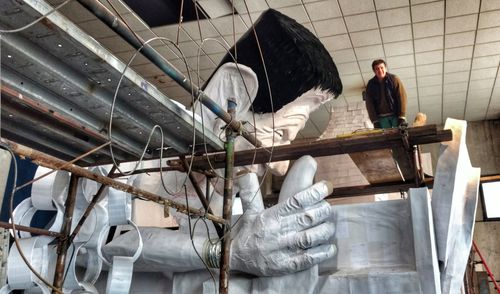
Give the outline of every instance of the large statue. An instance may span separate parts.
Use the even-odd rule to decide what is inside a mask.
[[[295,21],[272,9],[263,13],[255,25],[255,30],[251,29],[242,37],[224,58],[204,88],[204,92],[225,109],[229,97],[237,99],[237,119],[245,122],[247,129],[254,131],[258,139],[266,146],[288,145],[305,125],[311,112],[341,93],[342,87],[335,64],[324,47],[314,35]],[[332,208],[323,198],[332,192],[331,185],[323,181],[313,185],[316,164],[312,158],[308,157],[298,160],[296,172],[287,176],[288,180],[280,195],[280,204],[264,211],[260,193],[258,177],[267,167],[275,174],[284,175],[288,168],[288,161],[256,166],[238,167],[235,191],[239,191],[245,212],[231,233],[232,239],[230,269],[258,276],[272,276],[288,274],[307,269],[335,255],[336,249],[332,242],[334,235],[334,226],[330,221],[332,217]],[[181,216],[177,219],[181,227],[179,232],[153,228],[141,229],[144,242],[142,254],[133,267],[137,270],[151,270],[173,272],[184,272],[216,265],[213,261],[220,249],[220,242],[212,243],[210,239],[218,240],[214,234],[209,235],[199,222],[196,229],[189,227],[185,217]],[[136,232],[131,232],[105,246],[104,253],[110,255],[131,255]],[[155,187],[155,192],[185,202],[185,192],[168,194],[162,189],[160,175],[142,175],[134,181],[138,186]],[[212,113],[199,105],[194,105],[206,126],[216,133],[222,133],[223,123]],[[183,293],[200,291],[201,283],[185,283],[183,278],[190,274],[175,274],[174,279],[174,290]],[[183,183],[185,176],[167,172],[163,180],[170,191],[179,190],[174,183]],[[212,210],[216,212],[222,209],[222,197],[218,195],[215,183],[216,190],[211,198]],[[253,148],[242,138],[237,138],[236,150]],[[200,207],[196,197],[189,197],[189,204]],[[200,177],[199,184],[204,189],[206,180]],[[193,190],[187,187],[187,196],[195,195]],[[189,236],[192,229],[198,234]],[[237,58],[238,63],[234,63],[233,56]]]
[[[465,266],[463,253],[470,246],[477,194],[477,170],[470,167],[464,141],[464,123],[452,121],[455,138],[443,151],[438,168],[432,206],[426,189],[410,191],[410,199],[331,207],[323,198],[333,190],[328,182],[312,183],[317,164],[309,155],[297,160],[288,173],[281,191],[278,204],[265,210],[259,190],[258,175],[267,167],[273,172],[283,175],[288,169],[288,163],[278,163],[267,166],[247,166],[236,168],[235,190],[242,198],[244,213],[232,229],[232,243],[230,260],[231,276],[229,287],[231,293],[377,293],[455,293]],[[299,24],[272,9],[264,13],[255,26],[266,62],[269,88],[251,29],[236,45],[238,64],[226,57],[203,90],[224,108],[230,96],[238,99],[237,118],[254,127],[258,138],[268,146],[286,144],[292,141],[315,109],[341,93],[342,87],[333,61],[318,39]],[[100,203],[94,213],[93,222],[78,235],[65,274],[65,289],[84,289],[88,292],[127,293],[214,293],[218,286],[216,277],[220,244],[212,224],[175,214],[180,227],[178,231],[158,228],[137,228],[117,237],[101,248],[107,229],[103,219],[110,225],[130,223],[129,199],[125,194],[109,189],[107,204]],[[189,184],[184,191],[185,174],[170,172],[165,174],[145,174],[130,180],[133,184],[166,197],[189,202],[190,206],[201,207]],[[44,274],[50,275],[56,249],[49,238],[31,237],[23,242],[24,249]],[[14,249],[9,257],[12,262],[9,284],[21,289],[41,288],[47,294],[50,290],[30,274]],[[224,125],[212,114],[198,105],[193,105],[209,128],[218,133]],[[210,191],[213,212],[220,214],[222,199],[215,184]],[[103,273],[97,282],[101,260],[109,262],[108,281]],[[79,196],[83,205],[96,188],[85,187]],[[77,278],[76,263],[83,265],[85,272],[83,279]],[[243,138],[238,138],[237,148],[252,148]],[[55,206],[63,205],[62,198],[56,198]],[[85,255],[83,251],[88,253],[86,263],[78,262]],[[205,179],[200,177],[199,181],[204,191]],[[458,178],[457,170],[460,166],[462,176]],[[58,196],[64,194],[58,185]],[[79,248],[84,248],[80,254],[75,254]],[[6,292],[14,288],[5,287]]]
[[[227,107],[227,97],[237,98],[237,119],[246,122],[245,127],[255,132],[258,139],[266,146],[288,145],[305,125],[311,112],[340,94],[342,87],[335,65],[329,54],[317,38],[300,24],[272,9],[263,13],[255,25],[255,32],[252,28],[244,35],[223,59],[220,65],[204,88],[204,92],[223,108]],[[243,272],[261,276],[281,275],[307,269],[335,255],[335,247],[331,242],[334,235],[334,226],[327,221],[331,218],[331,207],[323,198],[332,192],[331,185],[323,181],[313,185],[316,164],[312,158],[299,159],[298,170],[311,170],[307,176],[297,173],[288,182],[289,187],[284,187],[280,196],[280,204],[267,210],[263,209],[257,174],[261,176],[267,167],[275,174],[284,175],[288,168],[288,162],[273,163],[266,166],[249,166],[237,168],[236,190],[240,194],[245,212],[232,233],[231,268]],[[204,268],[204,262],[213,265],[205,253],[219,250],[220,243],[212,244],[206,240],[216,237],[205,234],[194,236],[191,241],[185,218],[181,216],[178,220],[181,227],[180,232],[150,228],[141,230],[151,242],[145,242],[142,255],[136,263],[135,268],[142,269],[178,272]],[[161,175],[141,175],[135,180],[135,185],[151,188],[154,192],[185,202],[185,193],[166,193],[161,184]],[[103,250],[110,255],[126,255],[131,253],[131,240],[135,239],[133,232],[115,240]],[[196,104],[195,108],[205,124],[216,133],[220,133],[224,125],[214,114]],[[176,183],[183,184],[186,176],[167,173],[163,179],[169,191],[180,190]],[[216,191],[211,199],[212,210],[220,213],[222,197]],[[249,149],[253,147],[242,138],[237,138],[236,150]],[[200,206],[193,190],[188,185],[189,205]],[[254,33],[256,32],[266,64],[262,64],[260,53]],[[199,185],[205,189],[205,178],[199,178]],[[238,63],[232,62],[232,56],[237,56]],[[166,244],[163,240],[176,240]]]

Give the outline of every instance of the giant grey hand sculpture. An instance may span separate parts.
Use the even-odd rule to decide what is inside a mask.
[[[287,175],[280,198],[281,202],[271,208],[264,210],[257,177],[253,172],[237,179],[245,213],[240,221],[233,238],[231,260],[231,268],[252,274],[268,276],[281,275],[307,269],[335,255],[336,247],[330,241],[334,234],[334,224],[327,221],[332,217],[333,211],[331,205],[322,199],[332,192],[332,185],[328,182],[322,181],[311,186],[316,169],[316,162],[311,156],[305,156],[297,161]]]
[[[327,221],[332,217],[332,208],[323,198],[332,192],[331,185],[326,182],[312,183],[316,168],[316,162],[311,156],[305,156],[297,161],[288,173],[280,196],[281,202],[268,209],[264,209],[256,174],[250,173],[237,179],[245,213],[232,232],[232,243],[230,265],[232,269],[261,276],[281,275],[306,269],[335,255],[336,249],[329,241],[333,238],[334,226]],[[197,256],[193,246],[205,258],[207,236],[194,235],[192,244],[189,235],[174,231],[157,228],[140,228],[145,245],[141,256],[134,266],[135,270],[180,272],[204,268],[202,260]],[[137,233],[132,231],[118,237],[104,247],[104,255],[132,255],[135,251],[135,240]]]

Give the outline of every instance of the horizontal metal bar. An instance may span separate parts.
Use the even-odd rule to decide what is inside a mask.
[[[15,224],[15,229],[19,231],[23,231],[39,235],[41,235],[53,237],[60,237],[60,233],[47,230],[38,228],[30,227]],[[0,227],[7,229],[13,229],[13,224],[1,221],[0,221]]]

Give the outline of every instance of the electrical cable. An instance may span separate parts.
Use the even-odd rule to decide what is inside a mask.
[[[273,132],[275,131],[274,108],[273,97],[266,65],[263,54],[260,44],[258,35],[248,7],[247,1],[243,0],[251,25],[256,42],[263,68],[270,100],[272,121],[272,128]],[[260,183],[259,184],[259,189],[255,193],[249,202],[251,203],[254,201],[260,191],[269,170],[269,165],[271,162],[275,144],[275,137],[273,133],[269,160],[267,164]],[[235,221],[232,225],[231,229],[235,227],[246,213],[245,210]],[[254,123],[256,127],[255,114],[252,108]],[[257,149],[255,146],[255,149],[253,162],[255,160]]]
[[[118,1],[127,11],[128,12],[135,16],[137,21],[138,21],[145,27],[147,31],[153,35],[155,37],[160,37],[157,33],[150,28],[135,12],[122,0],[118,0]],[[170,52],[174,54],[176,58],[182,58],[177,54],[178,53],[168,46],[168,44],[162,41],[163,45],[170,50]],[[181,26],[180,28],[196,45],[198,45],[192,37],[187,33],[185,29]],[[114,7],[112,6],[115,12],[120,18],[126,25],[126,23]],[[208,59],[212,62],[212,64],[216,65],[214,61],[207,55],[206,55]],[[214,28],[217,30],[208,17],[207,18],[212,26]],[[138,35],[132,30],[129,28],[139,40]],[[110,4],[111,6],[110,0],[107,0]],[[179,45],[178,43],[175,45]],[[190,70],[193,70],[190,68],[189,66]],[[205,16],[206,18],[206,13]]]
[[[208,241],[211,243],[210,235],[208,226],[204,219],[200,218],[199,217],[192,228],[191,222],[191,218],[189,209],[187,213],[190,236],[190,240],[193,248],[196,254],[200,260],[201,260],[209,274],[210,274],[212,281],[214,285],[214,289],[217,289],[216,285],[216,281],[214,276],[212,272],[206,262],[199,253],[194,243],[194,231],[197,223],[199,219],[202,219],[205,225],[207,232]],[[186,186],[184,186],[185,194],[186,206],[189,207],[189,203]]]
[[[183,20],[183,16],[184,0],[181,0],[181,4],[179,13],[179,17],[177,33],[176,43],[178,46],[179,42],[179,35]]]
[[[162,147],[160,151],[160,169],[161,167],[161,162],[164,142],[163,141],[163,133],[161,127],[155,125],[151,131],[150,136],[149,134],[148,142],[144,151],[139,162],[136,166],[139,164],[143,157],[146,151],[151,139],[152,135],[157,127],[159,128],[162,136],[162,143],[161,145]],[[52,13],[60,8],[64,5],[66,4],[71,0],[67,0],[55,9],[49,12],[34,22],[22,28],[16,30],[12,30],[6,31],[4,30],[0,31],[1,32],[16,32],[27,28],[33,25],[48,15]],[[111,135],[112,123],[112,113],[110,116],[109,133],[109,137],[110,141],[109,142],[113,160],[114,163],[117,167],[119,169],[112,152],[112,139]],[[55,291],[60,293],[60,291],[54,288],[54,286],[49,283],[46,282],[41,276],[37,275],[40,279]],[[115,106],[116,97],[119,89],[118,85],[113,101],[112,110],[114,110],[114,104]],[[128,63],[126,68],[124,70],[120,79],[120,83],[123,78],[125,72],[127,68],[130,64],[133,59],[132,57],[132,60]],[[189,74],[189,68],[187,64],[186,60],[184,56],[182,56],[182,58],[185,63],[188,70],[188,76]],[[27,263],[28,267],[33,271],[33,268]],[[165,185],[163,181],[163,176],[162,178],[162,184],[166,189]],[[134,55],[134,57],[141,50],[139,49]],[[194,148],[195,144],[193,142],[193,155],[194,153]],[[12,212],[12,202],[11,200],[11,214]],[[16,245],[19,249],[19,246],[16,241]],[[26,259],[23,255],[25,262],[27,262],[27,260]],[[177,48],[181,53],[181,55],[183,55],[179,48]],[[15,192],[16,191],[13,191],[12,196],[12,198]],[[15,226],[13,223],[13,227],[15,231]],[[194,97],[193,93],[192,93],[191,97]],[[16,175],[17,173],[17,165],[16,167]],[[12,155],[13,154],[11,150],[9,149]],[[76,252],[75,252],[71,258],[73,258],[73,257]],[[67,273],[67,271],[65,275],[66,277]],[[190,164],[190,168],[191,170],[191,166]],[[136,169],[135,167],[134,170]]]
[[[188,66],[185,58],[182,53],[182,52],[178,46],[169,39],[163,39],[171,43],[175,46],[177,50],[181,53],[183,61],[185,62],[187,71],[189,77],[190,73],[189,66]],[[202,46],[205,39],[200,47],[198,44],[197,72],[199,72],[199,62],[200,50],[203,50]],[[131,31],[132,31],[125,21],[119,14],[112,4],[111,4],[109,0],[108,1],[108,2],[114,10],[117,15],[118,13],[118,15]],[[206,15],[206,14],[203,10],[198,7],[197,1],[195,1],[195,5],[197,6],[197,10],[200,9],[200,11]],[[193,134],[193,143],[192,145],[194,149],[195,144],[195,137]],[[230,54],[229,50],[221,44],[222,47]],[[219,36],[224,40],[224,41],[227,45],[227,43],[222,35]],[[202,115],[202,126],[204,126],[203,117]],[[205,145],[205,151],[208,153],[206,146],[206,142]],[[191,170],[192,162],[192,160],[189,165]],[[231,56],[232,58],[235,62],[237,65],[235,58]],[[199,73],[198,76],[198,87],[199,85]],[[204,127],[202,128],[203,134],[204,137]],[[211,40],[218,41],[220,45],[220,41],[213,39]],[[233,33],[235,33],[235,29],[233,27]],[[193,93],[191,93],[191,97],[193,98]],[[201,29],[200,32],[200,37],[202,36],[201,33]],[[137,38],[137,33],[136,35],[134,31],[134,34]],[[246,89],[247,93],[248,97],[248,89]],[[255,154],[254,152],[254,160],[255,158],[256,152]],[[255,116],[254,118],[254,125],[255,123]],[[213,166],[212,165],[212,170],[214,170]],[[182,26],[179,26],[179,28],[182,28]],[[129,67],[130,65],[130,61],[128,65]],[[194,154],[194,150],[193,150],[192,154]],[[198,25],[199,23],[199,18],[198,20]],[[147,27],[147,26],[145,23],[144,25]],[[169,191],[166,192],[170,194],[172,193],[167,192]],[[214,25],[211,22],[212,26]],[[163,43],[166,45],[164,41]],[[274,121],[273,119],[273,123],[274,125]],[[190,80],[192,79],[190,78],[189,78]],[[269,87],[268,87],[269,89],[271,88]],[[241,76],[241,71],[240,74]],[[194,104],[193,102],[192,105]],[[194,122],[194,117],[193,120]],[[161,160],[160,163],[161,165]],[[246,84],[245,87],[246,88]]]
[[[257,44],[263,65],[266,78],[267,85],[271,102],[271,109],[273,109],[272,93],[264,59],[263,55],[256,31],[252,21],[246,1],[244,1],[248,13],[251,21],[254,34],[256,38]],[[197,60],[197,69],[199,73],[199,63],[200,51],[204,43],[211,40],[219,43],[227,52],[234,61],[241,76],[248,97],[250,98],[249,92],[247,86],[244,81],[236,59],[227,48],[224,47],[219,40],[212,38],[205,38],[202,42],[198,49]],[[272,155],[274,148],[274,134],[270,153],[270,158],[266,167],[262,180],[259,185],[259,188],[254,195],[250,201],[253,202],[263,184],[265,178],[269,169],[269,165],[268,165],[271,161]],[[211,171],[215,172],[217,178],[224,178],[218,174],[215,169],[211,163],[209,158],[207,158],[208,163],[211,169]],[[232,229],[245,214],[245,212],[243,212],[231,227]],[[272,128],[275,133],[274,115],[274,111],[272,110]],[[201,118],[202,120],[202,124],[204,123],[203,118],[203,107],[200,107]],[[254,125],[256,125],[255,114],[252,106],[253,119]],[[233,34],[234,44],[236,45],[235,36],[235,28],[233,27]],[[254,158],[252,162],[254,162],[256,157],[257,148],[254,148]],[[199,8],[196,0],[194,1],[196,6],[198,10]],[[205,152],[208,153],[207,147],[205,143]],[[223,129],[219,134],[219,138],[224,131]],[[256,137],[256,128],[254,128],[254,134]],[[196,109],[195,105],[193,105],[193,109]],[[198,84],[199,82],[199,74],[198,76]],[[224,235],[219,241],[225,237]],[[235,54],[236,52],[236,46],[235,46]],[[229,124],[224,127],[227,128]],[[214,194],[213,192],[210,200]],[[234,26],[234,19],[233,20],[233,26]],[[233,7],[233,13],[234,11],[234,5]],[[232,17],[234,18],[234,12]],[[200,38],[201,36],[201,30],[200,32]],[[232,230],[230,228],[229,233]],[[190,163],[192,163],[192,159]],[[199,24],[199,18],[198,21]]]
[[[156,37],[149,40],[144,43],[134,54],[127,64],[121,76],[116,89],[113,101],[113,105],[114,105],[117,94],[126,69],[128,68],[135,57],[145,45],[152,41],[156,39],[160,39],[166,45],[165,41],[170,43],[178,50],[181,55],[186,67],[189,79],[191,80],[189,67],[183,53],[180,49],[177,44],[173,43],[170,39],[160,37]],[[201,257],[194,246],[193,236],[190,229],[190,240],[197,255],[206,267],[212,278],[215,284],[215,279],[212,273],[209,269],[205,262]],[[196,137],[194,107],[193,110],[193,138],[192,151],[191,158],[194,154],[195,143]],[[160,178],[163,188],[168,194],[172,195],[177,193],[180,191],[171,192],[165,184],[163,172],[160,172]],[[183,183],[180,187],[184,187],[186,190],[186,183],[188,178],[188,174],[191,172],[192,166],[192,160],[189,164],[188,172],[187,170],[184,178]],[[163,131],[162,134],[162,142],[160,150],[160,171],[162,170],[163,148],[164,150],[163,137]],[[190,222],[189,203],[186,197],[186,201],[188,209],[188,219],[190,228],[191,226]],[[194,89],[191,90],[192,103],[194,104]],[[112,113],[110,116],[110,133],[111,135],[112,118]],[[204,128],[202,123],[202,128],[204,133]],[[138,164],[137,164],[133,171],[137,168]],[[116,10],[114,11],[121,17]],[[205,210],[205,213],[208,213],[208,210]],[[187,191],[185,191],[186,195],[187,198]],[[125,24],[127,23],[122,19]],[[112,156],[114,154],[111,152]]]

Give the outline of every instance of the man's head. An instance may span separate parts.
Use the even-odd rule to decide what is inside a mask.
[[[204,90],[210,98],[220,97],[220,104],[224,109],[227,97],[232,96],[238,100],[237,119],[249,122],[246,129],[254,129],[259,140],[266,146],[275,146],[288,144],[296,138],[298,132],[305,126],[310,114],[322,104],[342,93],[342,83],[334,62],[331,56],[319,39],[301,24],[273,9],[269,9],[263,13],[250,29],[245,33],[223,58],[217,69],[204,86]],[[247,68],[251,73],[245,74],[242,82],[237,69],[234,65],[235,60],[240,68]],[[270,169],[277,174],[286,173],[286,168],[282,166]],[[219,134],[223,123],[217,120],[213,130]],[[237,141],[237,149],[250,149],[254,146],[244,146]]]
[[[273,9],[265,10],[254,24],[237,42],[222,59],[218,67],[229,62],[235,62],[249,67],[257,76],[259,87],[255,98],[252,103],[252,111],[256,113],[265,113],[276,112],[284,106],[311,89],[318,89],[328,91],[334,98],[342,93],[342,83],[336,66],[330,54],[318,38],[308,29],[293,19]]]
[[[374,72],[378,80],[381,80],[385,78],[387,71],[386,64],[384,60],[382,59],[377,59],[372,62],[372,69]]]
[[[263,146],[276,146],[288,144],[295,139],[299,131],[303,129],[311,113],[325,103],[336,96],[328,90],[314,88],[304,93],[298,97],[282,106],[276,112],[256,113],[251,108],[259,87],[257,77],[251,68],[241,64],[227,63],[218,68],[205,88],[204,92],[210,97],[214,97],[216,103],[224,109],[227,108],[227,97],[235,97],[237,102],[236,113],[236,119],[246,122],[245,128],[256,135],[261,142]],[[226,123],[208,110],[201,111],[198,103],[195,111],[203,117],[204,125],[220,136],[224,136],[222,131]],[[287,172],[288,161],[284,162],[275,162],[270,164],[271,172],[277,175],[283,175]],[[255,148],[242,137],[237,137],[234,149],[238,151]],[[253,166],[251,170],[257,173],[261,166]]]

